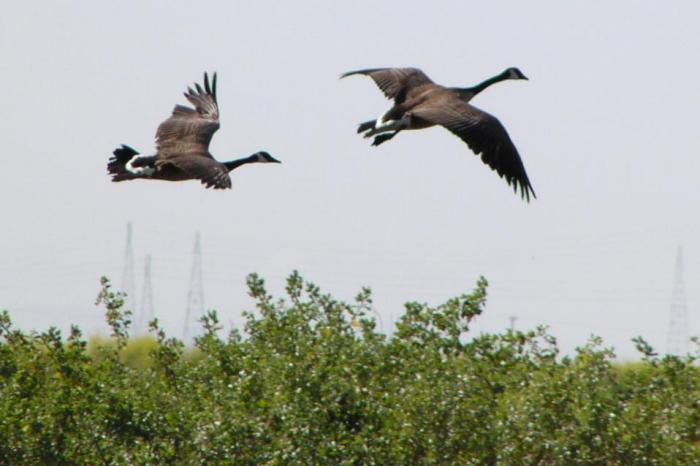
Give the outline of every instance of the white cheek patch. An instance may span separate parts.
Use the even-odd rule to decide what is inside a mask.
[[[133,157],[126,163],[125,168],[133,174],[137,175],[150,176],[154,174],[156,170],[152,167],[147,166],[139,167],[134,167],[133,164],[135,161],[142,157],[137,155]]]

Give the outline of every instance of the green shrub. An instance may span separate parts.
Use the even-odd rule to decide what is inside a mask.
[[[111,337],[85,341],[77,327],[65,338],[54,328],[40,334],[13,329],[8,312],[0,313],[0,465],[281,464],[663,465],[700,464],[700,380],[694,356],[658,358],[641,338],[637,342],[644,360],[631,366],[616,365],[612,351],[595,338],[571,356],[559,356],[556,341],[543,329],[469,338],[469,325],[485,308],[487,282],[479,279],[474,290],[437,306],[410,302],[391,336],[376,331],[371,293],[364,288],[352,303],[340,302],[294,273],[288,279],[284,300],[269,295],[260,276],[250,275],[247,282],[256,310],[245,313],[246,327],[221,338],[217,314],[212,311],[202,318],[204,331],[191,352],[177,339],[169,338],[155,320],[151,324],[152,336],[129,339],[129,314],[122,311],[123,295],[113,292],[105,278],[97,301],[105,306]]]

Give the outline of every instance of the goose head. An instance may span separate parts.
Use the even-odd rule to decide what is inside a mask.
[[[518,68],[514,67],[508,67],[503,73],[504,77],[507,79],[517,79],[528,80],[528,79]]]
[[[265,151],[261,151],[254,154],[255,160],[255,162],[264,163],[280,163],[282,162],[278,160],[273,157],[268,153]]]

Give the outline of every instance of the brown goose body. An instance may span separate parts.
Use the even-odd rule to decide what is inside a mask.
[[[172,181],[199,179],[207,188],[226,189],[231,187],[230,171],[244,164],[280,162],[263,150],[247,157],[225,162],[219,162],[211,155],[208,148],[212,137],[219,128],[219,110],[216,95],[216,72],[210,84],[208,73],[204,73],[203,87],[195,83],[195,91],[190,87],[184,95],[195,109],[177,104],[173,110],[171,116],[160,124],[156,132],[157,151],[154,156],[143,156],[129,146],[123,145],[115,150],[107,165],[108,170],[114,182],[136,179],[146,179]]]
[[[494,83],[509,79],[528,79],[516,68],[509,68],[497,75],[475,86],[467,88],[446,87],[435,83],[418,68],[378,68],[354,71],[343,74],[341,78],[359,74],[371,77],[386,97],[393,100],[394,105],[378,119],[361,123],[357,131],[367,137],[374,137],[373,145],[380,145],[397,135],[400,131],[423,129],[438,125],[444,127],[464,141],[476,155],[480,155],[483,162],[499,174],[515,191],[519,190],[523,199],[530,201],[530,195],[536,197],[519,154],[504,127],[497,118],[469,104],[473,97]]]

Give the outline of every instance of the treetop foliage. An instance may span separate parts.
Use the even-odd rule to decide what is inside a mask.
[[[502,334],[469,335],[469,324],[484,311],[488,283],[481,277],[472,291],[435,306],[410,301],[391,336],[377,331],[370,289],[363,288],[351,304],[337,300],[294,272],[287,279],[285,298],[274,298],[259,275],[251,274],[246,282],[256,308],[245,313],[245,326],[224,336],[216,311],[202,316],[203,334],[196,339],[194,353],[152,321],[147,361],[134,361],[129,334],[130,313],[123,309],[124,297],[103,277],[97,303],[104,306],[113,344],[88,344],[76,326],[65,339],[55,327],[40,333],[14,329],[7,311],[0,313],[0,465],[268,464],[303,464],[626,465],[700,464],[700,380],[694,356],[660,358],[642,338],[636,340],[643,361],[625,369],[613,363],[614,353],[595,337],[570,356],[560,356],[555,339],[542,327],[527,332],[509,331]]]

